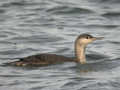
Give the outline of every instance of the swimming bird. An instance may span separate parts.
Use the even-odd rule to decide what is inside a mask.
[[[7,63],[10,65],[21,66],[32,66],[30,65],[35,66],[42,66],[47,65],[54,64],[62,62],[75,62],[83,64],[87,63],[86,62],[85,50],[87,45],[90,43],[91,43],[96,40],[100,40],[104,37],[93,37],[92,35],[86,34],[82,34],[78,36],[75,41],[75,46],[74,44],[75,48],[75,56],[74,60],[73,58],[66,57],[61,55],[52,54],[44,53],[45,54],[40,54],[29,56],[22,58],[17,61]]]

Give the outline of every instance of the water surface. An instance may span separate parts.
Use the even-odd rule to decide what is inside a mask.
[[[120,34],[120,1],[118,0],[1,0],[0,3],[0,90],[119,90],[120,86],[120,46]],[[3,63],[7,62],[16,61],[12,58],[19,58],[39,53],[54,53],[65,56],[70,57],[74,57],[74,41],[77,36],[82,33],[89,33],[95,36],[105,36],[104,40],[94,42],[87,47],[87,65],[82,65],[71,62],[67,63],[52,65],[45,67],[18,67],[2,66]]]

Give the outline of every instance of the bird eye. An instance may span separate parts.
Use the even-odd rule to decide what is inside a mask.
[[[89,36],[87,36],[86,39],[89,39]]]

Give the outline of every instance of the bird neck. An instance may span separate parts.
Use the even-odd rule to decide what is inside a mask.
[[[77,42],[75,44],[75,54],[77,62],[81,62],[79,63],[84,64],[86,63],[86,59],[85,52],[86,45],[81,44]]]

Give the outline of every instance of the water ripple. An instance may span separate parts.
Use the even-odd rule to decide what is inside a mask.
[[[119,58],[120,52],[119,41],[120,37],[119,33],[120,25],[120,5],[119,0],[71,0],[67,1],[55,0],[1,0],[0,3],[0,63],[0,90],[33,90],[74,90],[119,90],[120,80],[120,62],[119,64],[120,56]],[[44,67],[13,67],[1,65],[4,63],[14,61],[18,58],[24,57],[35,54],[40,53],[53,53],[70,57],[74,58],[74,41],[80,33],[89,33],[95,36],[101,36],[105,37],[103,40],[95,42],[91,44],[86,48],[87,58],[87,64],[83,65],[72,62],[66,63],[57,64]]]
[[[60,6],[58,7],[54,7],[50,9],[47,10],[47,12],[51,12],[55,14],[87,14],[92,13],[94,12],[88,9],[83,8],[71,7],[64,6]]]

